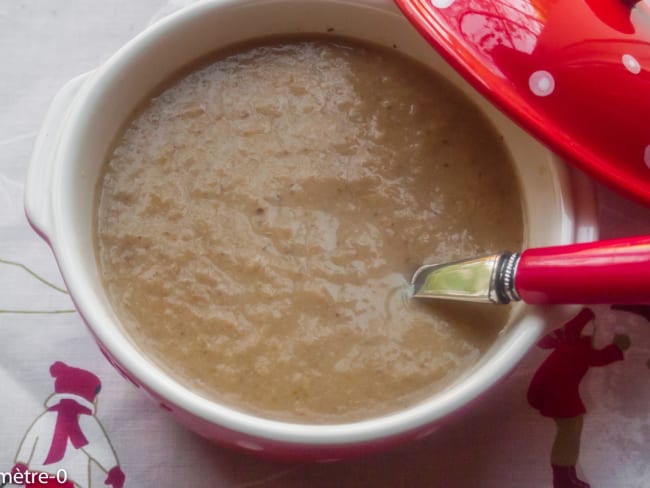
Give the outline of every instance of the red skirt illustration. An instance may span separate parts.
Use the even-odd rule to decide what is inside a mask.
[[[554,349],[535,374],[528,390],[528,402],[545,417],[558,418],[573,417],[584,414],[586,410],[579,393],[579,385],[589,368],[595,366],[604,366],[623,359],[623,352],[617,345],[611,344],[602,349],[592,348],[592,337],[582,336],[582,332],[587,323],[595,317],[591,309],[583,309],[577,316],[560,328],[547,335],[540,341],[539,346],[545,349]]]

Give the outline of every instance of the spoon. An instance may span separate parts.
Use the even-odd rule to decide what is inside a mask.
[[[414,298],[432,298],[503,304],[521,300],[529,304],[650,304],[650,236],[633,237],[559,246],[527,249],[521,253],[504,252],[492,255],[441,264],[424,265],[416,270],[411,281]]]

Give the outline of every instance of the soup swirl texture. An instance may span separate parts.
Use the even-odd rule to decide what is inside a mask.
[[[409,301],[407,281],[417,266],[521,247],[523,229],[520,196],[507,149],[484,115],[456,89],[420,65],[390,50],[340,39],[271,39],[221,52],[201,67],[176,78],[142,107],[124,131],[106,163],[99,183],[96,213],[97,251],[103,281],[114,309],[137,346],[181,383],[207,397],[261,416],[297,422],[339,423],[382,415],[417,402],[449,384],[478,360],[508,320],[508,308]]]

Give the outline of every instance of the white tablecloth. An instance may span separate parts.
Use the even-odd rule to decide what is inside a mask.
[[[56,389],[48,368],[57,361],[92,372],[103,383],[94,417],[100,422],[126,476],[126,487],[202,487],[297,486],[440,487],[531,488],[551,486],[549,455],[554,429],[552,420],[542,417],[526,403],[526,390],[533,373],[548,353],[538,349],[531,352],[513,374],[462,418],[448,423],[430,437],[381,454],[332,464],[280,465],[243,456],[215,446],[173,423],[170,417],[120,377],[102,357],[65,292],[39,280],[22,265],[57,287],[63,286],[50,249],[28,226],[22,209],[23,182],[34,141],[49,104],[57,90],[70,78],[95,67],[153,20],[187,4],[191,0],[1,0],[0,5],[0,261],[0,472],[10,470],[23,440],[33,421],[45,411],[45,402]],[[650,323],[639,317],[597,306],[598,339],[602,344],[616,332],[627,332],[633,341],[624,361],[589,372],[581,390],[588,411],[585,420],[579,469],[595,488],[650,488],[650,371],[646,363],[650,358]],[[603,237],[650,233],[650,211],[599,187],[600,219]],[[90,487],[105,487],[106,470],[91,462]]]

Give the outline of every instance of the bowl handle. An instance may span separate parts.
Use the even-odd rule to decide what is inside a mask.
[[[78,76],[65,84],[56,95],[49,108],[35,144],[30,162],[25,186],[24,199],[25,214],[30,224],[38,234],[50,244],[52,239],[51,192],[53,173],[53,167],[62,131],[65,125],[71,103],[85,80],[89,77],[92,71]]]

